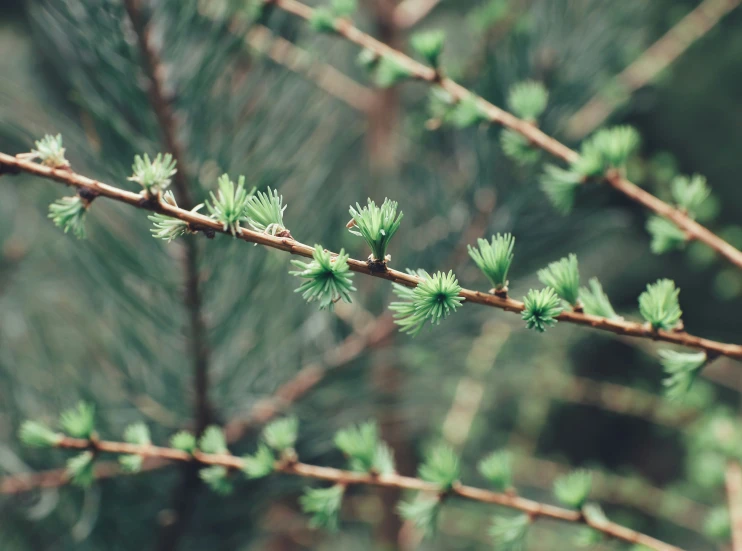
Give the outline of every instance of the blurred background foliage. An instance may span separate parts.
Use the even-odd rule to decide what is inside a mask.
[[[670,404],[661,399],[661,373],[653,345],[560,325],[541,336],[526,331],[518,317],[483,308],[464,307],[445,323],[412,339],[392,331],[345,362],[332,353],[349,337],[389,326],[372,320],[388,311],[392,286],[358,276],[354,304],[321,313],[295,295],[287,255],[218,236],[212,241],[196,238],[210,351],[211,397],[220,423],[243,417],[306,366],[331,366],[323,379],[288,409],[301,418],[299,453],[306,460],[341,464],[331,442],[336,429],[355,421],[377,418],[404,474],[413,474],[423,449],[442,438],[463,452],[465,480],[480,481],[475,462],[491,449],[508,446],[517,456],[516,483],[525,495],[548,501],[553,475],[578,465],[595,469],[595,494],[611,518],[688,549],[717,549],[702,527],[708,510],[725,502],[713,457],[694,444],[692,425],[713,398],[735,409],[742,384],[736,367],[719,359],[685,404]],[[501,154],[498,128],[426,130],[427,88],[418,83],[376,92],[356,62],[357,49],[276,11],[267,21],[268,28],[359,82],[372,105],[364,113],[245,44],[247,14],[240,2],[161,0],[149,10],[195,198],[203,201],[221,173],[245,174],[249,185],[278,187],[287,205],[285,221],[296,239],[365,258],[366,250],[345,228],[350,203],[394,198],[406,215],[390,249],[394,268],[454,269],[462,285],[485,290],[486,282],[466,255],[465,244],[498,231],[511,231],[517,238],[510,290],[518,298],[537,283],[536,270],[570,252],[579,254],[583,279],[598,275],[619,312],[632,315],[645,284],[665,276],[677,280],[687,330],[710,338],[737,342],[742,276],[699,245],[660,257],[650,254],[645,212],[605,189],[586,192],[571,215],[563,218],[550,207],[535,183],[539,168],[519,166]],[[142,212],[104,201],[94,203],[86,242],[61,233],[46,217],[47,205],[61,194],[59,187],[20,175],[0,180],[0,473],[7,475],[62,466],[65,453],[22,449],[14,433],[24,418],[48,418],[82,398],[97,404],[101,434],[117,439],[127,424],[145,419],[157,443],[193,423],[193,363],[187,354],[181,244],[156,241]],[[187,519],[171,539],[182,476],[175,466],[102,481],[86,492],[71,486],[0,497],[0,546],[4,549],[486,549],[490,509],[452,502],[444,510],[439,537],[421,542],[395,515],[395,493],[355,488],[342,513],[342,531],[332,535],[308,530],[295,502],[303,482],[277,478],[242,485],[227,499],[196,487]],[[134,154],[165,150],[148,97],[136,40],[120,0],[4,1],[0,13],[0,151],[27,151],[42,134],[61,132],[74,170],[125,188]],[[442,61],[446,71],[497,105],[504,105],[510,85],[528,77],[545,82],[551,99],[541,126],[561,139],[573,114],[698,2],[626,0],[451,0],[442,2],[415,28],[444,28],[450,40]],[[644,139],[641,156],[630,169],[634,180],[663,197],[674,174],[698,172],[707,175],[717,199],[718,218],[711,225],[738,247],[742,244],[739,216],[742,128],[742,12],[736,10],[680,58],[656,83],[637,92],[610,120],[636,125]],[[407,30],[389,28],[386,2],[367,0],[356,18],[359,26],[406,49]],[[572,549],[576,527],[537,522],[529,548]],[[231,445],[234,452],[253,449],[255,433],[249,430]]]

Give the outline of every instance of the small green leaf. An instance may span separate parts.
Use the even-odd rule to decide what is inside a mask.
[[[248,455],[243,458],[243,466],[242,470],[249,479],[254,479],[266,477],[274,471],[275,458],[270,448],[264,444],[261,443],[254,455]]]
[[[423,532],[426,537],[432,536],[436,530],[441,503],[437,496],[426,496],[419,493],[415,500],[410,502],[400,502],[397,508],[400,515],[403,519],[412,522],[414,526]]]
[[[71,458],[67,462],[67,472],[73,484],[83,487],[87,487],[91,485],[94,479],[94,454],[90,451],[85,451]]]
[[[493,524],[490,530],[490,535],[498,551],[524,551],[526,547],[526,540],[531,522],[528,516],[524,514],[513,517],[504,517],[498,516],[493,519]]]
[[[95,410],[93,405],[85,402],[79,402],[76,408],[72,408],[65,411],[60,415],[60,423],[62,428],[65,433],[72,437],[90,439],[95,427]]]
[[[300,504],[304,512],[311,515],[310,526],[314,528],[324,528],[333,531],[337,530],[338,526],[338,517],[341,506],[344,493],[344,486],[340,485],[336,485],[328,488],[307,488],[303,496],[300,497]]]
[[[220,495],[230,495],[234,490],[232,482],[228,479],[228,469],[223,466],[216,465],[203,468],[199,471],[199,477],[216,493]]]
[[[582,172],[585,176],[594,176],[602,173],[609,168],[620,168],[624,166],[632,154],[638,149],[641,140],[637,131],[629,126],[618,126],[599,130],[583,144],[582,156],[589,160],[588,164],[577,163],[584,171],[587,166],[592,166],[590,173]]]
[[[324,7],[316,7],[314,10],[309,21],[311,27],[316,31],[322,33],[332,33],[336,31],[335,24],[336,26],[336,16],[331,9]]]
[[[61,134],[54,136],[47,134],[42,139],[35,142],[36,149],[27,154],[22,154],[18,157],[26,159],[39,159],[43,165],[53,168],[65,168],[69,166],[69,162],[65,159],[65,149],[63,146],[63,140]]]
[[[70,232],[79,239],[86,239],[85,221],[88,204],[78,196],[72,196],[70,197],[64,197],[50,204],[48,218],[52,219],[56,226],[63,229],[65,234]]]
[[[548,102],[548,92],[542,83],[534,81],[526,81],[515,84],[511,87],[508,99],[509,108],[519,117],[532,122],[537,120],[545,110]]]
[[[530,329],[534,329],[539,332],[544,332],[547,327],[555,325],[557,322],[556,318],[562,311],[561,302],[555,292],[550,286],[541,290],[530,290],[524,300],[524,309],[522,313],[522,318],[526,323],[526,327]]]
[[[224,454],[228,453],[228,450],[224,433],[221,427],[211,425],[205,429],[199,441],[198,446],[201,451],[207,454]]]
[[[376,66],[374,81],[377,86],[381,88],[389,88],[402,81],[411,78],[412,74],[409,69],[401,64],[396,57],[390,56],[381,56]]]
[[[141,185],[144,191],[150,195],[156,195],[165,190],[170,184],[173,176],[177,173],[176,166],[176,162],[170,153],[163,155],[160,152],[152,161],[146,153],[142,156],[136,155],[132,167],[133,175],[127,180],[136,182]]]
[[[672,280],[666,279],[662,279],[653,284],[648,284],[646,291],[641,294],[639,298],[639,307],[642,317],[651,324],[654,329],[660,329],[669,331],[674,329],[680,320],[682,313],[678,301],[679,289],[676,289],[675,284]]]
[[[413,34],[410,41],[412,48],[422,57],[435,68],[439,67],[440,56],[444,47],[446,37],[444,31],[440,30],[432,30],[430,31],[424,31]]]
[[[181,431],[171,436],[170,443],[171,447],[191,454],[196,448],[197,443],[194,435],[186,431]]]
[[[538,271],[538,277],[541,282],[554,290],[560,298],[573,306],[579,306],[579,269],[576,255],[571,254],[567,257],[563,258],[558,261],[550,263],[547,267]]]
[[[401,210],[397,216],[398,203],[385,198],[380,208],[369,198],[366,206],[362,207],[357,203],[355,209],[352,205],[349,209],[353,224],[348,230],[354,235],[362,237],[372,250],[372,260],[379,262],[386,261],[388,244],[400,227],[403,216]]]
[[[581,509],[589,496],[592,484],[592,476],[588,471],[580,469],[559,477],[554,484],[554,493],[557,500],[566,506],[576,509]]]
[[[63,435],[54,431],[46,425],[39,422],[27,420],[22,423],[19,432],[20,439],[25,445],[33,447],[53,447],[57,445],[63,437]]]
[[[160,239],[170,242],[178,237],[188,234],[195,233],[191,231],[188,223],[182,220],[158,213],[148,216],[148,219],[153,222],[154,227],[150,230],[154,237]],[[174,207],[179,208],[171,190],[167,190],[162,197],[163,202],[167,203]],[[193,212],[198,212],[205,204],[199,204],[190,211]]]
[[[535,164],[541,159],[541,150],[533,146],[529,140],[520,134],[510,129],[504,129],[500,135],[500,141],[503,152],[506,156],[523,166]]]
[[[695,174],[690,177],[681,175],[674,178],[671,184],[671,189],[674,201],[677,203],[678,207],[693,217],[697,215],[704,202],[710,197],[710,191],[705,177],[699,174]]]
[[[453,484],[459,480],[460,474],[460,469],[459,458],[451,447],[445,444],[441,444],[431,449],[426,455],[425,460],[418,470],[419,477],[424,480],[439,485],[443,491],[451,488]]]
[[[277,452],[281,453],[293,449],[297,440],[298,432],[298,419],[295,417],[287,417],[273,421],[264,428],[262,436],[267,445]]]
[[[602,286],[597,278],[591,278],[588,283],[590,288],[581,287],[579,293],[579,299],[583,306],[585,313],[602,317],[613,320],[622,319],[616,313],[612,306],[608,297],[604,292]]]
[[[301,270],[291,271],[290,274],[307,280],[294,292],[301,292],[304,299],[308,302],[319,302],[319,308],[332,310],[335,303],[341,299],[348,303],[352,302],[350,293],[357,290],[352,284],[353,274],[350,270],[347,262],[348,257],[343,248],[334,259],[331,253],[325,250],[319,245],[315,245],[315,250],[313,254],[313,261],[308,263],[292,259],[292,264]]]
[[[334,440],[336,445],[350,461],[350,465],[352,470],[363,472],[368,472],[373,469],[377,451],[378,441],[378,428],[375,422],[368,422],[350,428],[338,431]]]
[[[240,176],[236,186],[227,174],[223,174],[218,180],[218,195],[215,196],[213,192],[210,192],[211,202],[206,201],[205,204],[210,214],[211,218],[222,224],[224,231],[229,231],[234,236],[239,228],[240,222],[243,218],[248,203],[254,191],[254,189],[249,192],[244,188],[245,176]]]
[[[515,238],[510,234],[499,234],[493,235],[490,243],[485,239],[477,239],[478,249],[468,246],[469,254],[479,268],[485,275],[490,282],[494,289],[498,291],[503,290],[507,291],[508,283],[507,276],[514,257],[513,253]]]
[[[672,400],[676,400],[684,398],[687,394],[696,378],[706,364],[707,360],[707,356],[705,352],[692,353],[683,353],[671,350],[664,349],[659,351],[660,358],[660,362],[663,366],[666,377],[663,381],[666,396]]]
[[[541,188],[547,196],[552,205],[562,214],[568,214],[572,209],[574,205],[576,191],[583,181],[583,177],[577,172],[565,170],[555,165],[547,164],[544,168],[544,172],[540,179]]]
[[[656,254],[662,254],[673,250],[682,249],[686,244],[688,239],[684,231],[677,226],[671,221],[659,216],[650,216],[645,227],[652,237],[650,248]]]
[[[276,235],[286,231],[283,220],[283,213],[287,207],[283,205],[283,198],[279,195],[277,190],[273,190],[269,187],[267,193],[259,191],[255,194],[249,195],[244,210],[244,218],[253,230],[273,235]]]
[[[129,443],[140,445],[151,445],[151,439],[148,427],[143,423],[136,423],[126,427],[124,434],[124,440]],[[143,461],[143,457],[136,455],[119,456],[119,462],[126,471],[131,472],[139,472]]]
[[[400,326],[402,332],[408,333],[414,336],[420,332],[427,322],[437,325],[451,313],[456,311],[464,299],[458,295],[462,290],[453,272],[449,271],[447,275],[440,271],[432,276],[425,277],[411,292],[400,285],[395,285],[394,291],[404,302],[394,302],[390,305],[390,309],[395,312],[395,323]]]
[[[455,127],[461,129],[470,127],[489,120],[486,114],[481,107],[477,97],[472,94],[461,99],[453,108],[450,113],[449,119],[451,124]]]
[[[703,524],[703,532],[710,538],[723,543],[728,543],[732,535],[731,528],[731,522],[728,508],[724,506],[716,506],[708,514]]]
[[[491,484],[497,491],[505,491],[512,487],[512,459],[510,454],[506,451],[498,451],[490,454],[479,462],[478,467],[479,471]]]

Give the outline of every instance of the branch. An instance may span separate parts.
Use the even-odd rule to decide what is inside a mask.
[[[697,41],[704,36],[727,14],[738,6],[742,0],[704,0],[625,69],[611,80],[607,85],[576,113],[569,120],[567,132],[572,139],[579,139],[590,133],[601,124],[620,106],[626,102],[632,93],[650,83],[663,71]]]
[[[193,230],[198,230],[210,235],[217,233],[229,234],[219,222],[198,213],[186,210],[82,176],[68,169],[56,169],[14,157],[0,152],[0,172],[25,172],[49,179],[142,209],[163,214],[187,222]],[[565,311],[555,317],[560,321],[589,327],[617,334],[666,342],[703,350],[712,357],[721,355],[742,360],[742,345],[729,344],[698,337],[682,331],[654,330],[642,323],[611,319],[572,311]],[[277,237],[239,227],[235,237],[250,243],[254,243],[311,259],[314,249],[289,237]],[[391,281],[409,287],[415,287],[422,281],[416,276],[391,269],[379,272],[370,267],[368,262],[348,258],[349,268],[354,272]],[[520,313],[525,309],[522,302],[509,298],[502,298],[492,294],[463,288],[460,294],[466,301],[514,313]]]
[[[492,122],[506,127],[520,134],[527,139],[531,146],[537,147],[566,162],[571,164],[581,159],[579,154],[530,123],[519,118],[476,95],[465,87],[442,75],[438,71],[415,60],[358,29],[346,19],[340,18],[335,21],[335,30],[337,34],[352,42],[381,56],[392,58],[414,78],[439,86],[448,92],[456,102],[468,98],[474,98],[481,112]],[[632,200],[654,212],[670,220],[686,233],[688,239],[701,241],[732,263],[738,268],[742,269],[742,252],[731,245],[681,211],[664,202],[617,174],[608,172],[604,178],[609,184]],[[311,20],[315,10],[296,0],[265,0],[265,2],[306,20]]]
[[[609,521],[598,522],[589,518],[581,512],[554,506],[507,493],[500,493],[456,483],[450,490],[451,495],[473,501],[501,506],[527,513],[533,520],[544,518],[587,525],[609,536],[628,543],[644,545],[657,551],[682,551],[682,549],[636,531]],[[361,485],[411,490],[439,494],[441,490],[439,485],[416,478],[393,474],[380,475],[345,470],[308,464],[283,458],[274,464],[274,472],[330,482],[344,486]],[[137,455],[144,458],[154,458],[177,462],[196,462],[201,465],[225,467],[234,470],[242,471],[246,462],[241,458],[227,454],[206,454],[196,450],[193,454],[172,448],[132,444],[121,442],[62,437],[56,447],[68,449],[89,450],[95,453],[108,453],[124,455]]]
[[[403,0],[396,8],[394,12],[394,22],[397,27],[401,29],[406,29],[415,25],[424,18],[439,4],[441,0]]]
[[[742,551],[742,468],[738,462],[732,460],[728,463],[726,471],[726,487],[731,527],[732,537],[732,551]]]

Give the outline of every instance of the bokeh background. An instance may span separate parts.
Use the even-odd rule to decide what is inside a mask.
[[[522,494],[549,502],[552,478],[578,465],[595,471],[594,495],[611,518],[691,550],[724,549],[703,533],[706,514],[725,500],[712,456],[693,444],[693,424],[714,401],[736,409],[742,384],[739,367],[719,359],[684,404],[663,401],[655,345],[561,325],[540,336],[526,330],[519,317],[472,305],[412,340],[389,325],[390,284],[357,276],[354,303],[321,313],[295,296],[288,255],[217,236],[212,242],[198,236],[196,243],[209,349],[210,397],[218,423],[231,423],[231,450],[251,452],[267,405],[296,414],[301,420],[299,455],[307,461],[342,465],[331,441],[335,430],[355,421],[376,419],[395,451],[400,472],[412,475],[427,446],[444,439],[461,451],[465,481],[481,483],[475,463],[490,450],[506,447],[516,455],[516,483]],[[665,276],[677,280],[687,330],[718,340],[738,342],[742,276],[700,245],[659,257],[651,254],[644,226],[647,213],[614,193],[598,187],[580,197],[574,213],[562,218],[550,206],[536,184],[540,167],[523,167],[502,155],[497,127],[427,129],[427,87],[417,82],[377,91],[355,61],[358,49],[277,11],[261,28],[249,24],[241,2],[163,0],[145,4],[196,199],[204,200],[222,172],[245,175],[250,185],[277,187],[288,205],[285,220],[296,239],[365,258],[364,244],[345,230],[350,203],[393,198],[404,212],[403,225],[390,247],[394,268],[454,269],[463,286],[486,290],[486,282],[466,255],[466,244],[496,232],[511,231],[517,238],[510,290],[518,298],[537,285],[536,270],[568,253],[578,253],[583,279],[599,276],[618,311],[631,317],[645,284]],[[125,425],[144,419],[159,443],[180,428],[193,428],[193,359],[188,355],[186,307],[183,302],[183,244],[155,241],[144,213],[102,200],[92,207],[86,242],[61,233],[46,217],[48,204],[65,192],[51,182],[21,176],[0,178],[0,474],[7,476],[62,467],[68,453],[22,449],[15,432],[24,418],[50,419],[82,398],[97,404],[101,436],[119,439]],[[295,501],[305,482],[284,477],[240,484],[232,497],[216,497],[175,465],[134,475],[105,478],[88,490],[64,487],[0,494],[0,547],[5,550],[231,549],[277,551],[307,549],[487,549],[491,508],[447,502],[437,538],[424,541],[395,514],[396,492],[353,488],[342,512],[342,528],[337,534],[309,531]],[[165,150],[149,99],[137,41],[120,0],[3,0],[0,14],[0,151],[25,152],[44,134],[61,132],[74,170],[132,190],[137,185],[126,181],[134,154]],[[394,0],[367,0],[355,18],[359,26],[405,50],[411,30],[443,27],[449,35],[443,65],[449,73],[495,104],[503,105],[511,84],[529,78],[545,82],[552,96],[541,126],[572,146],[580,141],[570,129],[577,111],[599,92],[611,97],[612,78],[699,3],[695,0],[447,0],[409,30],[393,23]],[[716,195],[705,221],[739,248],[742,243],[739,202],[742,167],[742,10],[735,10],[609,118],[637,126],[645,141],[630,169],[633,179],[662,198],[676,173],[705,173]],[[539,521],[530,536],[529,549],[572,550],[576,527]],[[277,60],[259,50],[284,45]],[[318,68],[330,64],[352,81]],[[265,401],[281,388],[284,401]],[[608,541],[602,549],[626,548]]]

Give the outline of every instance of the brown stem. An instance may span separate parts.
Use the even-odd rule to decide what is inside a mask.
[[[347,19],[338,19],[335,24],[335,32],[349,41],[374,52],[378,55],[391,57],[415,78],[439,86],[449,92],[454,100],[459,101],[468,97],[474,97],[480,109],[490,121],[506,127],[522,135],[533,145],[570,164],[580,159],[579,154],[533,125],[516,117],[510,113],[475,95],[468,89],[448,78],[440,78],[434,69],[418,62],[406,55],[356,28]],[[656,213],[668,218],[688,234],[690,238],[703,242],[724,257],[738,268],[742,269],[742,252],[737,249],[680,211],[641,189],[624,179],[614,177],[609,180],[613,187],[635,201]],[[271,0],[272,4],[287,12],[307,20],[311,20],[313,9],[296,0]]]
[[[0,164],[71,186],[90,188],[102,196],[143,209],[164,214],[219,233],[229,234],[220,223],[201,214],[147,199],[141,195],[108,185],[67,170],[56,169],[16,158],[0,152]],[[703,338],[680,331],[651,330],[645,324],[620,320],[614,320],[593,315],[568,311],[564,311],[555,318],[561,321],[589,327],[621,335],[666,342],[706,351],[710,355],[742,359],[742,345],[724,343]],[[287,237],[281,238],[240,227],[235,237],[242,240],[309,258],[313,256],[314,248]],[[459,295],[469,302],[503,310],[512,313],[521,313],[525,307],[522,302],[509,298],[501,298],[488,293],[463,288]],[[354,259],[348,259],[349,268],[354,272],[391,281],[409,287],[416,287],[421,282],[418,277],[389,268],[386,272],[375,272],[369,268],[368,262]]]
[[[742,468],[738,462],[730,460],[727,466],[725,479],[732,535],[732,551],[742,551]]]
[[[570,510],[546,504],[507,493],[500,493],[465,485],[457,484],[450,491],[451,495],[478,502],[498,505],[527,513],[534,519],[542,518],[586,524],[607,535],[626,542],[644,545],[657,551],[682,551],[682,549],[612,522],[598,522],[589,520],[579,511]],[[350,471],[298,462],[277,461],[274,467],[275,472],[330,482],[347,486],[354,485],[364,485],[435,493],[440,491],[440,487],[435,484],[416,478],[396,474],[380,475]],[[179,450],[149,445],[140,445],[102,440],[95,443],[96,449],[102,453],[127,454],[137,455],[147,458],[153,457],[173,461],[190,462],[194,460],[203,465],[217,465],[240,471],[244,465],[243,459],[227,454],[207,454],[197,451],[192,455]],[[91,444],[89,440],[63,437],[57,446],[61,448],[80,449],[88,449]]]

